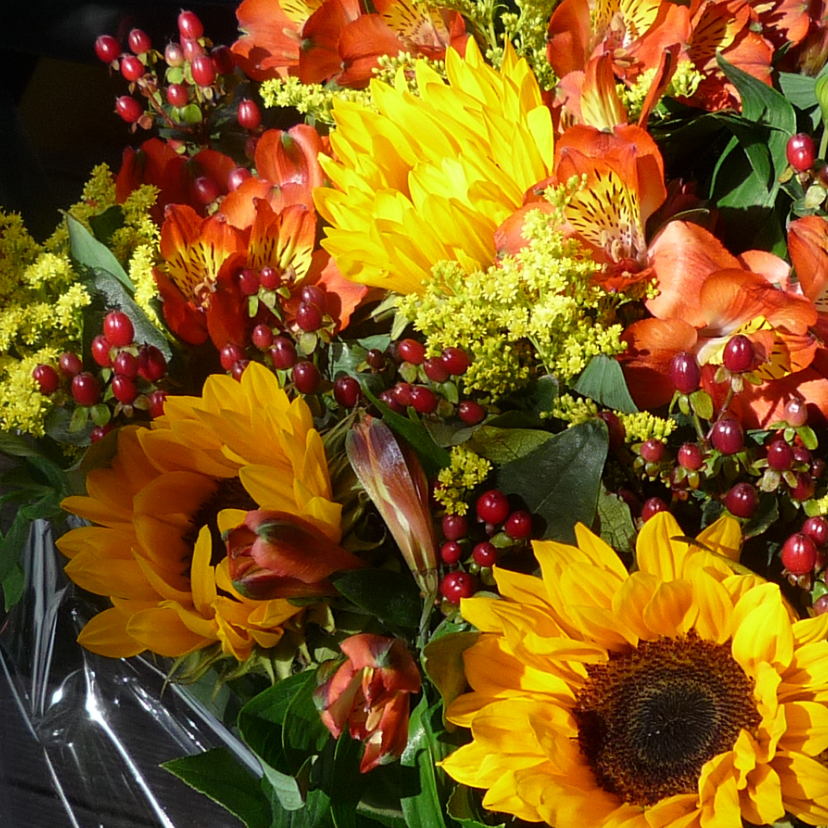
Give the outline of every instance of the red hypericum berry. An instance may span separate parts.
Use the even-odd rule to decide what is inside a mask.
[[[134,339],[134,328],[130,317],[125,313],[121,311],[111,311],[105,316],[103,324],[103,333],[109,343],[115,347],[123,347],[131,344]]]
[[[814,615],[817,616],[824,614],[828,611],[828,594],[824,594],[813,603],[813,607]]]
[[[235,362],[230,372],[232,378],[237,381],[241,381],[243,375],[250,362],[249,359],[244,358]]]
[[[416,365],[421,365],[425,357],[425,348],[423,344],[413,339],[408,338],[402,340],[398,343],[397,350],[398,355],[404,361]]]
[[[461,421],[465,424],[470,426],[475,425],[483,421],[486,416],[486,410],[481,404],[473,400],[464,400],[459,404],[457,413]]]
[[[796,576],[805,575],[813,571],[817,560],[817,549],[813,540],[805,534],[795,533],[784,542],[780,553],[781,561],[786,571]]]
[[[316,305],[312,304],[301,303],[297,309],[295,319],[298,326],[305,332],[312,332],[318,330],[322,325],[324,320],[322,311]]]
[[[668,506],[660,497],[651,497],[645,501],[641,508],[641,518],[645,523],[657,513],[670,510]]]
[[[149,382],[156,382],[165,375],[167,367],[166,360],[163,354],[156,346],[150,345],[142,345],[138,353],[139,375]]]
[[[810,464],[812,460],[811,452],[803,446],[795,445],[793,447],[793,452],[794,460],[798,463]]]
[[[90,440],[93,444],[99,441],[112,431],[114,427],[110,422],[102,426],[97,426],[92,429],[90,433]]]
[[[297,360],[297,353],[294,343],[286,337],[282,336],[278,336],[273,341],[270,351],[271,358],[276,369],[282,370],[286,370],[294,366]]]
[[[136,81],[144,75],[146,68],[140,59],[133,55],[124,55],[120,61],[120,70],[123,77],[130,82]]]
[[[301,288],[300,295],[301,301],[306,304],[314,305],[324,312],[326,307],[327,299],[324,290],[315,285],[306,285]]]
[[[440,360],[444,367],[451,375],[460,376],[466,372],[471,362],[469,356],[461,349],[454,347],[446,347],[441,354]]]
[[[404,408],[412,404],[411,401],[411,392],[413,387],[410,383],[402,382],[398,382],[391,390],[397,402]]]
[[[815,479],[820,479],[824,475],[826,468],[826,464],[824,460],[818,458],[813,460],[810,466],[810,474]]]
[[[808,416],[806,403],[801,398],[795,397],[788,401],[785,406],[784,411],[785,421],[791,426],[795,428],[804,426],[808,420]]]
[[[92,406],[99,402],[100,398],[100,387],[96,378],[90,372],[82,372],[73,378],[71,386],[71,391],[73,398],[78,405],[85,406]]]
[[[235,67],[235,59],[233,53],[230,48],[225,45],[218,45],[213,48],[210,53],[218,73],[222,75],[226,75],[232,73]]]
[[[816,148],[813,140],[810,135],[803,133],[797,133],[789,138],[786,147],[786,156],[789,164],[798,172],[809,170],[812,166],[816,158]]]
[[[208,175],[195,176],[191,183],[192,194],[198,202],[204,205],[212,204],[220,195],[220,189],[218,184],[212,176]]]
[[[741,482],[734,485],[726,494],[724,500],[724,505],[734,516],[747,519],[753,517],[758,506],[758,495],[754,486],[746,482]]]
[[[67,377],[72,377],[81,372],[83,369],[82,361],[77,355],[71,352],[64,352],[59,359],[59,368],[62,374]]]
[[[392,411],[396,413],[404,413],[405,409],[397,400],[393,389],[385,389],[379,395],[379,400],[383,403]]]
[[[252,268],[243,268],[238,275],[238,281],[239,289],[242,295],[249,296],[257,294],[260,286],[260,281],[258,272]]]
[[[205,55],[205,50],[201,43],[196,39],[182,38],[181,45],[182,52],[186,61],[191,61],[196,57]]]
[[[447,566],[451,566],[457,563],[463,555],[463,546],[454,540],[448,540],[440,547],[440,554],[442,562]]]
[[[137,357],[128,351],[122,351],[118,353],[113,361],[113,367],[115,374],[132,379],[138,376],[139,370],[139,361]]]
[[[137,100],[129,96],[121,96],[116,99],[116,112],[125,122],[132,124],[138,121],[144,113],[144,108]]]
[[[130,31],[128,38],[128,43],[129,47],[137,56],[150,50],[151,46],[151,40],[145,32],[136,28]]]
[[[238,345],[234,343],[229,343],[221,349],[219,356],[222,368],[226,371],[231,371],[236,362],[237,362],[245,357],[244,350]]]
[[[194,12],[182,10],[177,19],[177,23],[180,34],[182,38],[197,39],[203,36],[204,30],[203,25],[199,18]]]
[[[150,407],[149,408],[149,414],[152,419],[154,419],[163,415],[165,402],[168,394],[162,389],[156,389],[148,397]]]
[[[196,55],[191,62],[191,71],[194,82],[201,87],[210,87],[214,82],[217,75],[216,67],[211,57],[207,55]]]
[[[264,351],[269,349],[272,345],[273,341],[273,331],[267,324],[259,324],[254,327],[251,333],[251,340],[253,345],[260,350]]]
[[[452,604],[459,604],[462,598],[469,598],[473,596],[476,590],[477,585],[474,577],[467,572],[450,572],[443,578],[440,584],[440,592],[447,601]]]
[[[265,266],[261,268],[259,275],[261,286],[267,290],[275,290],[281,285],[281,278],[279,272],[274,268],[270,266]],[[243,168],[235,168],[238,169],[245,169]]]
[[[450,541],[455,541],[466,537],[468,530],[468,521],[465,516],[456,514],[445,514],[442,519],[441,525],[443,536]]]
[[[293,368],[293,381],[296,388],[300,393],[307,395],[315,393],[317,390],[321,381],[321,375],[316,365],[309,361],[304,360],[296,363]]]
[[[500,524],[508,517],[510,510],[508,499],[504,493],[497,489],[493,489],[486,492],[479,497],[476,504],[476,513],[480,520],[487,523],[496,524]]]
[[[722,356],[724,367],[732,373],[742,373],[748,371],[753,366],[755,358],[755,353],[753,344],[747,336],[739,334],[730,338],[726,344]]]
[[[767,450],[767,461],[770,468],[779,471],[784,471],[790,469],[794,461],[794,449],[783,439],[776,439],[770,445]]]
[[[39,387],[40,393],[44,395],[49,395],[57,391],[60,385],[60,378],[56,370],[51,366],[47,364],[38,364],[33,370],[32,375]]]
[[[361,396],[361,389],[359,383],[354,377],[348,376],[344,376],[337,379],[334,383],[333,391],[336,402],[341,406],[345,408],[353,408],[358,402]]]
[[[685,443],[679,449],[677,455],[677,462],[684,468],[693,471],[697,470],[702,466],[704,459],[702,450],[696,443]]]
[[[105,63],[110,63],[119,57],[120,51],[120,47],[118,41],[110,35],[100,35],[95,42],[95,52],[98,59]]]
[[[165,47],[164,57],[165,61],[169,67],[181,67],[185,62],[185,56],[181,44],[175,42],[171,42]]]
[[[482,567],[491,567],[496,563],[498,555],[498,550],[492,543],[485,541],[475,545],[472,552],[472,557],[475,563]]]
[[[523,540],[530,537],[532,529],[532,516],[527,510],[516,510],[509,515],[504,524],[504,530],[508,536],[515,540]]]
[[[813,496],[815,488],[815,484],[813,480],[807,472],[796,472],[796,485],[791,488],[790,493],[791,498],[801,503],[807,501]]]
[[[608,448],[611,453],[617,451],[624,445],[626,438],[626,430],[624,424],[614,412],[606,410],[598,412],[596,416],[606,424],[608,430],[609,442]]]
[[[102,334],[95,337],[91,343],[91,352],[94,362],[101,367],[112,367],[111,353],[112,345],[105,336]]]
[[[801,532],[811,538],[817,546],[825,546],[828,541],[828,520],[822,516],[813,516],[806,519],[802,527]]]
[[[421,414],[430,414],[434,412],[438,405],[438,400],[437,396],[432,389],[426,386],[419,385],[412,387],[410,396],[411,404],[415,411]]]
[[[448,369],[443,364],[440,358],[433,357],[424,360],[422,364],[424,372],[431,381],[438,383],[442,383],[449,379],[450,373]]]
[[[698,389],[701,381],[701,370],[698,361],[694,355],[686,352],[682,352],[674,356],[670,364],[670,377],[673,385],[681,394],[690,394]]]
[[[366,356],[366,361],[369,367],[376,371],[383,369],[385,367],[386,361],[384,352],[378,349],[372,348],[367,351]]]
[[[245,141],[244,150],[245,156],[252,161],[255,159],[255,155],[260,136],[256,134],[250,134]]]
[[[726,455],[736,454],[744,448],[744,433],[740,422],[733,418],[725,418],[715,423],[711,431],[710,438],[715,449]]]
[[[189,90],[186,84],[182,83],[173,83],[168,86],[166,90],[166,96],[169,103],[173,106],[180,107],[186,106],[189,101]]]
[[[128,377],[120,375],[115,375],[112,379],[111,385],[113,394],[116,400],[125,405],[130,404],[134,401],[138,393],[136,386],[133,380]]]
[[[650,438],[642,443],[640,447],[640,456],[648,463],[659,463],[664,458],[665,452],[665,447],[662,442],[654,438]]]
[[[230,192],[234,191],[240,187],[243,182],[252,177],[252,173],[246,168],[241,166],[237,166],[228,174],[227,183],[227,187]]]
[[[260,126],[262,119],[260,109],[254,100],[242,100],[239,104],[237,116],[239,125],[245,129],[254,130]]]

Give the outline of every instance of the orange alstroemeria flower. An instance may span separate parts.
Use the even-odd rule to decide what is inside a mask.
[[[757,365],[751,373],[761,384],[747,383],[733,403],[733,410],[748,427],[760,427],[783,418],[784,405],[802,387],[819,409],[828,412],[828,381],[813,367],[818,345],[813,329],[819,319],[813,302],[788,288],[787,265],[775,256],[752,250],[738,258],[731,256],[711,234],[701,228],[676,221],[667,226],[653,247],[654,272],[659,275],[659,295],[646,304],[653,317],[634,323],[623,333],[629,349],[619,357],[633,398],[639,405],[651,408],[668,403],[674,391],[668,375],[671,358],[683,350],[695,354],[703,368],[703,384],[718,403],[725,399],[726,385],[716,385],[714,378],[728,340],[736,334],[746,335],[753,342]]]

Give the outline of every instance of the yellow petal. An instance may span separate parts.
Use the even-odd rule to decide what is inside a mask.
[[[92,652],[111,658],[128,658],[138,654],[147,648],[143,644],[135,640],[127,631],[128,616],[121,613],[116,609],[110,608],[94,616],[84,627],[77,639],[81,645]]]
[[[699,543],[716,553],[734,561],[738,561],[741,553],[742,535],[741,528],[737,520],[726,515],[721,517],[712,524],[701,531],[696,538]]]
[[[209,526],[204,526],[200,531],[194,549],[192,560],[190,579],[193,604],[198,612],[212,616],[212,604],[217,597],[214,570],[210,564],[212,555],[212,534]]]
[[[771,766],[765,764],[761,764],[748,774],[746,788],[740,792],[740,805],[743,818],[752,823],[758,825],[773,824],[783,816],[785,809],[782,801],[781,784],[778,776]]]
[[[745,615],[740,612],[743,604],[749,601],[750,594],[742,599],[734,610],[734,623],[736,627],[732,645],[732,653],[734,657],[748,674],[753,675],[758,664],[769,663],[781,670],[787,668],[793,656],[793,638],[788,613],[783,605],[777,588],[775,595],[777,600],[772,600],[774,593],[767,593],[770,599],[756,606]]]
[[[159,607],[139,612],[132,616],[127,625],[127,633],[141,644],[144,648],[163,656],[176,657],[195,651],[212,643],[209,639],[191,632],[181,620],[175,609],[168,607]]]
[[[693,591],[691,583],[682,579],[660,584],[650,601],[644,609],[643,619],[653,636],[662,636],[673,637],[687,632],[693,625],[696,620],[698,609],[693,599]]]
[[[623,581],[628,577],[628,573],[615,550],[581,523],[576,523],[575,532],[578,548],[587,555],[590,561],[596,566],[611,572],[618,580]]]
[[[636,558],[639,569],[654,575],[663,581],[671,581],[681,577],[683,561],[687,553],[688,543],[679,539],[685,536],[676,520],[670,512],[665,511],[656,514],[644,524],[636,543]]]
[[[793,751],[806,754],[810,756],[816,756],[828,748],[828,706],[813,702],[800,701],[787,703],[783,705],[787,727],[784,735],[780,741],[780,748],[789,751]]]

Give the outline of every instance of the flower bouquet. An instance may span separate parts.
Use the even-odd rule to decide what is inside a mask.
[[[29,523],[49,520],[78,601],[79,647],[138,686],[152,672],[177,693],[199,698],[214,741],[197,739],[164,767],[254,828],[476,828],[511,825],[716,828],[828,825],[828,318],[824,311],[828,279],[828,34],[825,5],[734,0],[666,2],[415,0],[243,0],[236,11],[241,37],[231,46],[213,45],[195,13],[181,11],[177,34],[162,49],[136,28],[125,43],[101,34],[94,49],[125,84],[115,108],[135,137],[118,171],[101,165],[48,240],[35,241],[15,214],[0,214],[0,450],[16,462],[3,479],[4,499],[18,508],[0,546],[0,571],[7,612],[26,610]]]

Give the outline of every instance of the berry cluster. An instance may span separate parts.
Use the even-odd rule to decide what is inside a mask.
[[[211,129],[228,119],[216,117],[219,106],[235,107],[235,122],[250,140],[247,152],[251,158],[262,122],[262,114],[258,103],[239,88],[242,78],[235,73],[235,61],[232,51],[225,45],[213,46],[210,40],[204,37],[204,27],[197,15],[190,11],[181,11],[178,17],[179,41],[168,42],[163,54],[153,49],[149,36],[140,29],[133,29],[128,36],[128,52],[122,52],[118,40],[110,35],[102,35],[96,39],[95,50],[98,58],[120,73],[129,84],[129,94],[116,98],[116,112],[126,122],[136,128],[150,129],[156,123],[173,137],[194,141],[198,146],[208,146]],[[228,185],[231,190],[244,179],[247,170],[240,166]],[[218,191],[210,199],[211,182],[202,182],[204,204],[218,197]],[[235,100],[231,101],[231,93],[235,93]]]
[[[506,495],[498,489],[492,489],[481,494],[477,499],[475,508],[478,524],[473,528],[465,516],[446,513],[442,518],[441,525],[443,540],[440,550],[440,558],[447,571],[441,580],[439,589],[444,601],[444,611],[451,612],[462,598],[470,597],[483,585],[490,587],[494,585],[491,567],[500,562],[505,555],[523,551],[532,533],[533,516],[524,509],[513,510]]]
[[[128,315],[121,311],[110,311],[103,320],[103,332],[94,338],[91,344],[91,356],[97,367],[97,372],[85,371],[82,359],[76,354],[67,351],[59,358],[58,369],[48,364],[39,364],[32,373],[41,393],[51,397],[56,406],[64,406],[71,401],[76,407],[69,427],[71,431],[81,431],[91,418],[94,425],[89,436],[94,443],[114,428],[113,417],[131,419],[139,412],[145,412],[152,419],[162,414],[167,393],[157,385],[167,374],[166,358],[157,347],[144,343],[139,346],[134,340],[134,327]]]

